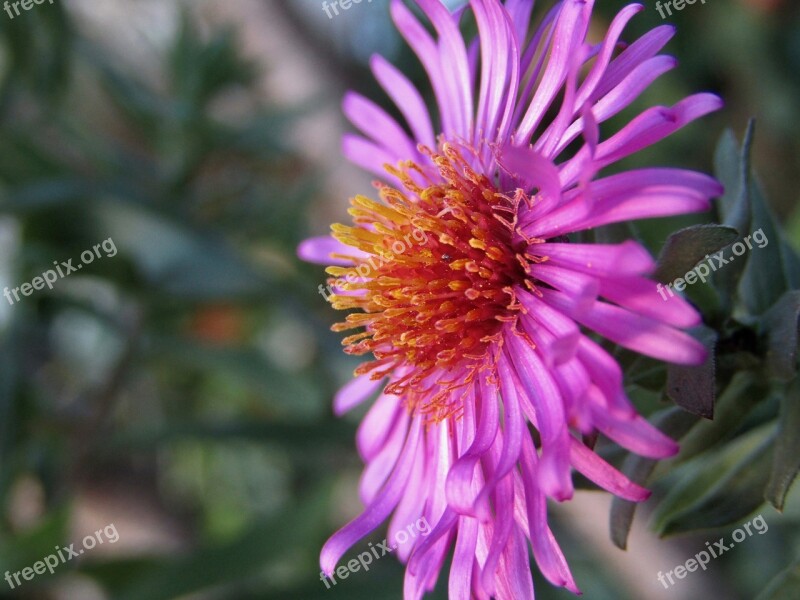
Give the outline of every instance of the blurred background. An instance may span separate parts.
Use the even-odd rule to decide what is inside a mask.
[[[345,163],[338,147],[345,125],[339,107],[343,91],[354,88],[392,109],[369,75],[366,61],[376,52],[390,58],[427,91],[420,67],[391,26],[386,0],[365,1],[330,19],[318,0],[54,0],[13,16],[0,11],[0,288],[14,288],[71,259],[77,265],[83,252],[111,238],[116,253],[101,252],[71,275],[12,303],[0,298],[0,575],[32,565],[54,551],[112,524],[120,537],[14,589],[0,580],[0,597],[58,599],[273,598],[277,599],[402,598],[402,566],[390,556],[328,590],[319,578],[318,554],[324,539],[361,509],[356,487],[361,466],[354,447],[355,428],[363,411],[335,420],[330,399],[357,364],[341,354],[340,336],[328,330],[337,317],[316,290],[325,280],[323,269],[299,263],[294,250],[304,237],[326,233],[330,223],[345,220],[348,196],[371,192],[369,177]],[[612,128],[652,104],[669,104],[696,90],[714,90],[726,100],[726,110],[691,126],[625,164],[665,164],[713,172],[714,147],[728,126],[740,140],[751,115],[758,120],[752,159],[772,208],[795,246],[800,248],[800,8],[794,0],[710,0],[690,5],[666,20],[680,28],[667,50],[680,58],[680,68],[659,80]],[[794,489],[782,514],[762,506],[769,528],[666,591],[656,579],[734,528],[659,539],[649,528],[648,508],[638,512],[626,553],[608,541],[609,495],[581,491],[574,502],[552,508],[553,526],[586,599],[751,599],[799,555],[800,495]],[[636,230],[655,252],[683,221],[674,218]],[[650,0],[625,35],[627,40],[663,22]],[[596,39],[623,3],[611,0],[597,3]],[[535,574],[538,598],[569,599],[572,594],[551,586]],[[663,408],[643,395],[645,413]],[[432,598],[446,598],[445,575]],[[669,479],[655,490],[663,496],[671,485]]]

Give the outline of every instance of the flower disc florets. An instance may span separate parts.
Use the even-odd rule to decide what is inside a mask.
[[[520,190],[513,194],[500,193],[487,176],[472,169],[456,145],[442,144],[441,154],[425,149],[436,168],[438,178],[410,161],[388,171],[402,182],[404,191],[377,183],[382,204],[361,196],[351,199],[354,226],[333,225],[333,233],[339,241],[360,251],[356,256],[348,256],[354,266],[327,268],[340,292],[330,298],[336,309],[361,309],[333,327],[335,332],[364,327],[365,331],[349,336],[343,342],[348,353],[358,355],[373,353],[375,360],[361,365],[356,374],[372,372],[372,378],[379,379],[400,367],[413,366],[408,375],[390,384],[385,391],[415,397],[437,381],[430,381],[430,375],[438,368],[448,372],[457,367],[473,368],[483,361],[492,342],[498,342],[502,323],[515,319],[519,308],[512,287],[527,281],[528,288],[535,289],[526,273],[533,258],[524,254],[527,242],[515,231],[518,203],[530,201]],[[421,409],[441,411],[442,407],[429,402]]]

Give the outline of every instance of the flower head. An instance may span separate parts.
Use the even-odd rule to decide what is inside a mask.
[[[308,240],[299,248],[302,258],[330,265],[333,307],[352,311],[333,329],[352,332],[344,340],[345,352],[368,357],[334,401],[340,414],[381,392],[359,427],[358,448],[367,465],[359,490],[367,509],[325,543],[320,562],[328,574],[348,548],[391,516],[390,537],[423,516],[433,526],[428,536],[403,539],[396,552],[407,564],[405,598],[419,598],[434,586],[447,553],[454,551],[449,583],[450,598],[533,598],[528,546],[543,574],[553,583],[578,592],[565,560],[547,524],[546,499],[570,499],[572,468],[619,497],[640,502],[649,495],[600,458],[579,436],[600,432],[630,451],[658,459],[675,454],[678,446],[638,415],[623,389],[621,368],[589,331],[631,350],[673,363],[696,364],[705,359],[704,347],[681,329],[699,324],[699,314],[680,296],[658,303],[653,260],[639,243],[591,244],[576,242],[573,234],[610,223],[706,210],[721,186],[707,175],[679,169],[644,169],[603,176],[599,172],[721,106],[717,96],[699,93],[671,107],[651,107],[604,141],[598,127],[633,102],[653,80],[676,65],[673,58],[657,54],[674,33],[671,27],[658,27],[626,47],[619,39],[626,24],[643,7],[633,4],[620,12],[599,44],[587,42],[592,0],[562,0],[529,31],[533,0],[472,0],[466,8],[451,14],[439,0],[416,0],[437,34],[432,37],[402,1],[394,0],[391,9],[396,26],[426,67],[441,118],[437,128],[419,93],[405,76],[380,57],[372,58],[373,73],[405,119],[408,131],[375,104],[353,93],[344,100],[345,113],[364,136],[347,135],[343,149],[350,160],[380,176],[377,200],[359,196],[351,200],[352,225],[333,225],[333,237]],[[468,45],[458,27],[470,13],[479,33]]]

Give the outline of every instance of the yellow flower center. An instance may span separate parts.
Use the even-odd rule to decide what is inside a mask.
[[[371,373],[373,379],[383,378],[402,366],[410,367],[407,374],[387,386],[386,392],[405,396],[410,408],[420,408],[440,419],[458,408],[447,404],[447,382],[469,383],[483,363],[493,342],[499,342],[502,323],[515,320],[520,307],[512,287],[523,282],[534,292],[535,287],[527,272],[531,263],[540,260],[524,253],[528,241],[516,234],[516,212],[520,201],[531,202],[521,190],[511,195],[499,193],[488,177],[473,170],[456,146],[444,144],[439,154],[424,148],[441,176],[435,180],[411,160],[386,169],[402,181],[404,191],[377,183],[382,204],[360,195],[351,200],[354,225],[333,225],[333,236],[342,243],[362,251],[346,258],[353,260],[353,267],[328,267],[327,272],[335,278],[328,282],[342,290],[330,297],[336,309],[358,309],[332,328],[336,331],[364,328],[343,340],[346,352],[355,355],[374,354],[374,360],[360,365],[355,374]],[[450,377],[456,369],[465,369],[466,378]]]

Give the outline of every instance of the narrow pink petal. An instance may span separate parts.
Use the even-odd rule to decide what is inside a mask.
[[[336,394],[333,401],[334,413],[337,416],[341,416],[362,403],[379,389],[383,384],[383,380],[372,380],[369,374],[356,377],[343,386]]]
[[[600,280],[600,295],[612,301],[626,309],[676,327],[689,328],[699,325],[702,320],[700,314],[685,300],[679,296],[672,298],[670,302],[665,302],[663,298],[658,292],[663,286],[653,281],[639,277],[627,277],[625,278],[606,278]]]
[[[475,518],[461,516],[458,523],[458,534],[449,576],[448,591],[448,599],[453,600],[472,600],[471,586],[472,572],[475,556],[478,531],[478,523]]]
[[[560,500],[572,497],[573,489],[568,466],[568,437],[564,406],[558,387],[549,374],[548,370],[536,352],[513,332],[505,331],[504,357],[508,358],[513,366],[513,371],[522,386],[517,388],[521,398],[526,397],[533,407],[536,418],[535,424],[541,435],[542,441],[542,463],[539,472],[542,487],[548,495]]]
[[[578,358],[590,376],[591,380],[601,391],[605,399],[605,404],[616,416],[629,418],[636,414],[634,408],[624,393],[622,385],[622,371],[616,360],[595,342],[586,336],[582,336],[578,345]]]
[[[470,140],[473,123],[473,102],[466,48],[463,38],[453,17],[440,0],[415,0],[432,23],[439,36],[439,60],[442,67],[440,72],[447,88],[448,111],[452,111],[454,126],[453,131],[443,130],[443,133]]]
[[[662,25],[648,32],[631,44],[617,57],[611,63],[605,71],[601,80],[594,90],[588,102],[595,102],[604,96],[615,87],[624,79],[639,65],[657,54],[669,41],[674,35],[676,30],[674,26],[668,25]]]
[[[522,229],[530,237],[552,238],[613,223],[707,211],[711,208],[709,199],[685,188],[652,187],[623,195],[604,201],[594,196],[586,197],[581,196],[565,204],[543,218]]]
[[[536,562],[545,578],[556,586],[565,587],[574,593],[581,593],[576,585],[564,556],[547,524],[547,506],[544,494],[537,487],[538,475],[537,477],[538,461],[531,437],[526,437],[523,442],[521,467],[525,492],[531,543]]]
[[[481,574],[481,581],[484,588],[490,596],[497,596],[497,571],[502,554],[508,545],[514,525],[513,516],[513,481],[512,477],[507,477],[497,486],[496,495],[494,527],[491,543],[485,564]]]
[[[505,5],[505,9],[513,25],[514,33],[516,37],[518,47],[522,47],[525,42],[530,24],[531,14],[535,3],[529,0],[506,0]]]
[[[323,546],[320,557],[320,564],[323,571],[330,576],[339,560],[352,545],[379,526],[389,515],[398,503],[410,475],[414,454],[417,450],[423,420],[418,416],[413,420],[399,461],[387,483],[363,513],[354,519],[333,535]]]
[[[402,186],[400,181],[386,172],[384,165],[395,166],[401,157],[360,136],[352,134],[344,134],[342,141],[342,150],[345,157],[354,164],[397,186]]]
[[[544,263],[542,264],[534,264],[531,268],[531,274],[535,280],[543,282],[560,290],[569,296],[571,302],[577,312],[582,312],[592,307],[596,301],[599,290],[599,283],[594,277],[581,272],[562,268],[552,264]]]
[[[553,365],[561,364],[574,356],[580,335],[580,331],[574,320],[542,301],[538,297],[524,289],[518,288],[514,292],[518,300],[528,312],[527,317],[534,320],[538,325],[535,329],[544,328],[554,336],[554,342],[549,346],[546,358]]]
[[[548,261],[557,266],[578,271],[599,277],[640,275],[654,272],[656,264],[646,249],[640,243],[630,240],[619,244],[591,244],[555,243],[533,244],[528,248],[528,253],[541,257],[547,257]]]
[[[405,411],[400,397],[392,394],[381,394],[362,420],[358,428],[356,436],[356,445],[362,459],[368,462],[374,458],[380,450],[390,433],[395,422]]]
[[[601,79],[604,75],[615,50],[621,34],[634,15],[640,12],[645,8],[640,4],[632,4],[623,8],[615,17],[608,29],[600,50],[589,74],[582,84],[577,96],[576,105],[581,106],[585,104]]]
[[[520,78],[519,67],[519,46],[508,15],[498,3],[481,0],[473,0],[471,4],[478,27],[481,46],[481,76],[475,136],[476,148],[484,140],[503,144],[508,138]]]
[[[354,126],[380,146],[397,157],[413,158],[417,156],[416,144],[410,140],[407,134],[393,118],[375,103],[361,95],[354,92],[350,92],[345,95],[342,106],[344,113]]]
[[[616,115],[635,101],[657,78],[676,67],[678,63],[676,59],[670,56],[658,56],[650,59],[636,68],[618,85],[591,107],[597,121],[602,123]],[[559,155],[568,145],[578,137],[583,129],[583,119],[581,118],[573,123],[562,136],[555,155]]]
[[[413,468],[403,496],[394,512],[388,528],[387,539],[396,540],[398,535],[401,530],[406,532],[408,539],[406,543],[399,545],[395,554],[402,563],[406,563],[414,550],[424,538],[422,531],[425,521],[422,522],[422,527],[417,526],[422,518],[427,496],[425,474],[427,457],[425,452],[419,452],[415,457]],[[410,535],[408,529],[409,525],[413,526]]]
[[[517,129],[517,143],[527,143],[562,86],[568,74],[572,59],[586,35],[593,2],[585,0],[565,0],[556,22],[554,40],[548,62],[533,99]]]
[[[510,541],[501,555],[499,569],[496,577],[497,583],[497,600],[534,600],[534,591],[527,546],[524,535],[520,529],[515,526],[510,537]]]
[[[332,254],[362,258],[368,255],[355,248],[343,244],[331,236],[327,235],[307,239],[302,242],[298,247],[297,253],[299,258],[305,261],[326,266],[334,265],[349,266],[353,264],[353,261],[340,258],[332,258]]]
[[[592,410],[594,420],[598,430],[623,447],[644,457],[660,459],[675,455],[679,449],[679,445],[660,431],[642,417],[638,415],[629,420],[618,419],[610,415],[604,410],[597,408],[593,405]]]
[[[571,460],[573,467],[597,485],[621,498],[636,502],[645,501],[650,495],[649,491],[634,483],[624,475],[601,458],[593,451],[576,439],[571,438]]]
[[[402,451],[408,429],[409,417],[404,411],[395,422],[385,442],[375,457],[371,459],[362,473],[359,484],[360,499],[365,506],[370,504],[386,481],[396,464]]]
[[[490,518],[489,497],[494,491],[499,482],[509,474],[518,462],[523,436],[528,434],[517,394],[516,386],[501,387],[504,412],[504,440],[499,460],[491,477],[486,482],[475,503],[478,515],[484,522]],[[512,381],[511,367],[502,354],[498,362],[498,370],[501,384]]]
[[[420,93],[404,74],[379,55],[374,55],[369,62],[374,76],[401,112],[418,142],[431,148],[435,148],[435,138],[429,112]]]
[[[701,364],[705,359],[707,352],[702,343],[685,333],[654,320],[631,312],[623,308],[597,301],[589,311],[579,313],[573,309],[565,295],[549,290],[542,290],[545,300],[568,314],[581,323],[612,341],[637,352],[669,362],[690,365]]]
[[[476,423],[476,435],[475,439],[469,448],[462,456],[458,458],[447,476],[446,487],[446,494],[448,505],[460,514],[474,515],[473,505],[474,497],[472,486],[475,468],[483,455],[491,446],[497,434],[499,426],[497,391],[482,377],[480,383],[480,395],[478,396],[480,404],[480,414]]]

